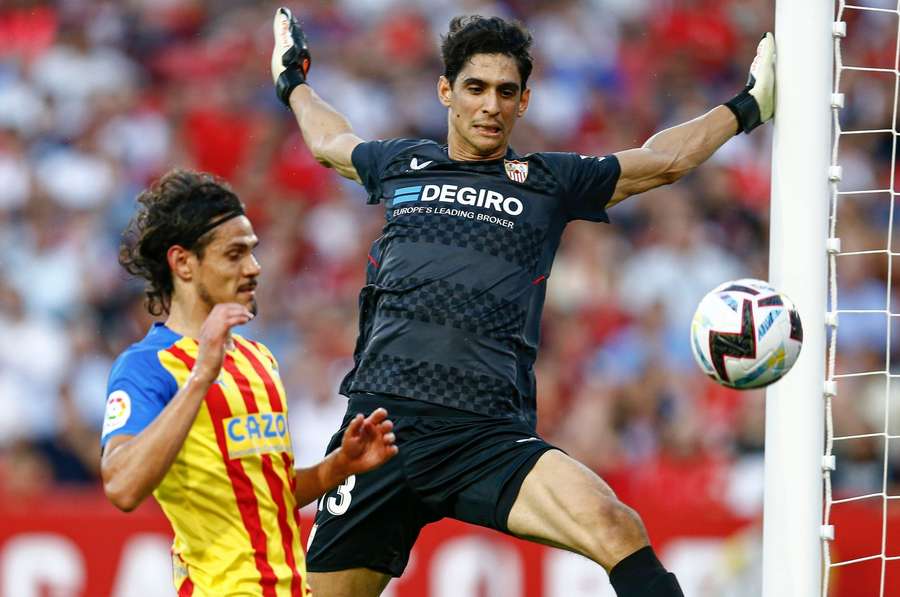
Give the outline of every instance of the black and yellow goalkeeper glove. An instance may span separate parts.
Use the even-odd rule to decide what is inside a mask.
[[[738,128],[737,133],[743,132],[748,133],[756,127],[772,118],[775,106],[775,43],[773,33],[766,33],[759,43],[756,56],[751,66],[747,85],[739,94],[724,104],[735,114],[738,122]]]
[[[306,35],[288,8],[282,7],[276,11],[273,23],[273,28],[275,44],[272,56],[272,75],[278,98],[290,109],[289,100],[291,93],[298,85],[306,83],[306,76],[309,70],[311,59]]]

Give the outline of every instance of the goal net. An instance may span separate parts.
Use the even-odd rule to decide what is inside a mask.
[[[894,216],[898,191],[897,172],[900,3],[896,0],[836,1],[834,8],[834,74],[831,101],[833,113],[828,254],[827,356],[825,392],[824,517],[822,529],[823,572],[821,593],[823,597],[900,597],[900,378],[900,283],[900,242]]]

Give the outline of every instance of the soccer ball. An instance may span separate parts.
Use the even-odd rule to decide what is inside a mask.
[[[789,298],[765,282],[753,279],[741,279],[724,283],[711,291],[700,302],[691,323],[691,346],[695,359],[703,371],[716,382],[731,388],[744,389],[764,387],[780,379],[796,361],[802,347],[802,328],[798,311]]]

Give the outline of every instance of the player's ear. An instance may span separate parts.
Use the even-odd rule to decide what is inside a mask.
[[[450,108],[450,103],[452,92],[452,85],[445,75],[441,75],[438,80],[437,89],[439,101],[446,107]]]
[[[192,280],[194,265],[196,261],[194,254],[183,247],[179,245],[173,245],[167,251],[166,257],[170,270],[174,277],[186,282]]]
[[[522,117],[525,113],[528,107],[530,99],[531,90],[530,88],[526,88],[521,95],[517,112],[517,117]]]

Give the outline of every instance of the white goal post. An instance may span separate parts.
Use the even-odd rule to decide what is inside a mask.
[[[826,0],[779,0],[776,4],[776,104],[772,167],[769,277],[772,284],[786,293],[799,308],[805,336],[802,351],[790,374],[766,391],[765,486],[763,542],[763,597],[818,597],[821,593],[823,557],[820,538],[823,509],[823,479],[821,466],[824,449],[825,318],[827,289],[827,252],[831,126],[831,99],[833,68],[832,35],[833,3]]]

